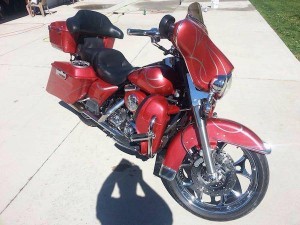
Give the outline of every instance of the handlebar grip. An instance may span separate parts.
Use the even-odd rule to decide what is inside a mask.
[[[158,29],[154,28],[153,28],[149,30],[135,29],[127,29],[127,33],[128,35],[141,36],[159,36],[159,34]]]
[[[127,29],[127,33],[128,35],[143,36],[147,36],[147,33],[146,35],[147,30],[137,29]]]

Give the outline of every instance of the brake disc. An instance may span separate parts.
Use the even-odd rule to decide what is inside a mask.
[[[213,196],[221,196],[227,194],[231,191],[235,184],[237,179],[234,165],[232,164],[234,163],[232,159],[228,154],[222,152],[214,155],[215,162],[216,168],[218,175],[222,178],[215,182],[210,182],[209,179],[206,169],[207,168],[202,165],[198,166],[200,167],[195,167],[193,166],[191,170],[191,176],[194,184],[198,186],[199,187],[203,187],[203,192],[208,195]]]

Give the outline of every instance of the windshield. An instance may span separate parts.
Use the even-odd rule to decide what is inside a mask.
[[[188,8],[187,18],[191,18],[192,19],[198,23],[202,23],[200,24],[204,25],[204,21],[203,19],[201,5],[197,2],[193,2],[195,3],[190,4]]]

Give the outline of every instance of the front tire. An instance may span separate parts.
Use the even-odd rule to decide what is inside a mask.
[[[231,161],[231,165],[223,167],[228,171],[228,168],[232,168],[232,172],[228,173],[224,186],[220,185],[211,186],[207,185],[201,186],[199,181],[197,179],[201,180],[203,178],[198,178],[203,170],[203,167],[199,166],[196,168],[192,163],[188,163],[188,159],[186,158],[173,181],[162,180],[166,188],[172,197],[183,207],[192,213],[207,220],[220,221],[227,221],[236,219],[246,215],[257,207],[264,197],[268,187],[269,179],[269,172],[268,163],[265,155],[259,154],[246,149],[238,148],[241,150],[239,155],[236,154],[236,148],[233,149],[230,145],[223,144],[222,149],[222,154]],[[226,148],[232,149],[234,153],[229,155]],[[199,171],[197,175],[195,177],[195,171]]]

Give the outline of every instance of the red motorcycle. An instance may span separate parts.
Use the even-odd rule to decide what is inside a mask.
[[[135,29],[127,29],[127,35],[146,36],[151,38],[152,44],[162,50],[165,55],[172,55],[164,60],[139,68],[133,67],[120,52],[112,48],[115,38],[122,39],[124,35],[120,29],[113,25],[107,17],[97,12],[81,10],[75,16],[63,21],[54,22],[49,26],[50,40],[53,46],[71,54],[70,62],[53,62],[47,87],[47,91],[59,98],[77,111],[83,121],[90,125],[97,126],[116,140],[116,145],[135,154],[144,160],[156,156],[158,170],[154,172],[160,176],[167,190],[178,203],[192,213],[205,219],[223,221],[236,219],[249,213],[261,202],[267,190],[269,178],[268,164],[265,154],[271,153],[271,148],[260,139],[253,131],[234,121],[218,118],[214,110],[217,101],[222,98],[231,85],[233,65],[210,39],[203,21],[200,3],[193,3],[189,6],[186,18],[178,22],[170,15],[163,16],[158,29],[143,30]],[[164,38],[172,43],[171,49],[166,49],[157,43]]]

